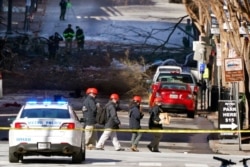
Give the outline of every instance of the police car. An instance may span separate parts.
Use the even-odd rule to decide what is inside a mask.
[[[9,131],[9,162],[14,163],[18,163],[25,156],[41,155],[44,156],[65,156],[72,157],[72,163],[80,163],[85,160],[85,147],[83,126],[76,114],[68,103],[63,101],[54,102],[46,101],[41,102],[33,101],[29,101],[21,108],[17,116],[10,125],[11,127]]]

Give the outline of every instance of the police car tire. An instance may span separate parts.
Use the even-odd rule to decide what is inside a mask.
[[[9,149],[9,162],[14,163],[18,163],[19,161],[19,156],[18,156],[13,153],[16,151],[10,148]]]
[[[82,161],[85,161],[86,157],[85,149],[84,148],[82,155]]]
[[[83,160],[83,153],[81,148],[79,152],[77,152],[73,153],[72,158],[72,163],[81,163]]]

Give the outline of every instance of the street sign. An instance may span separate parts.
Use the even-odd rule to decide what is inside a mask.
[[[242,58],[229,58],[225,59],[225,78],[226,82],[231,82],[244,81],[244,74]]]
[[[220,124],[220,128],[223,129],[229,129],[233,130],[238,127],[238,125],[234,123],[230,123],[232,124]]]
[[[234,100],[220,100],[219,103],[219,128],[221,129],[230,130],[234,130],[238,127],[237,114],[236,101]],[[238,136],[238,135],[232,132],[233,133],[229,132],[225,133],[221,133],[221,136],[228,137],[226,138],[230,137],[234,138]]]
[[[205,63],[201,63],[200,66],[199,70],[200,68],[200,73],[203,74],[205,70],[206,66],[206,64]]]
[[[194,53],[193,60],[199,61],[203,61],[205,57],[204,58],[205,48],[206,47],[204,42],[200,41],[196,42],[198,41],[194,41],[193,43],[193,47]]]

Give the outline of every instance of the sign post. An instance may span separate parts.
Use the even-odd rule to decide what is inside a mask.
[[[231,130],[237,128],[238,131],[237,136],[238,134],[239,144],[239,150],[242,150],[241,145],[241,131],[240,133],[241,128],[239,105],[239,93],[238,82],[240,81],[244,81],[244,77],[243,62],[242,58],[238,57],[234,57],[236,58],[226,58],[224,63],[225,67],[225,81],[228,82],[232,82],[233,88],[235,90],[235,94],[234,101],[229,101],[226,103],[224,103],[224,107],[220,108],[220,114],[222,118],[225,116],[230,118],[223,119],[226,120],[222,126],[220,124],[220,128],[226,128],[231,127]],[[223,120],[219,120],[222,121],[224,121]]]

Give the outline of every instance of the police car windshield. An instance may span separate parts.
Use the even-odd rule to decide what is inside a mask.
[[[42,109],[38,108],[40,109],[24,109],[22,113],[20,118],[55,118],[64,119],[68,119],[70,118],[70,114],[69,114],[68,110],[64,109]]]

